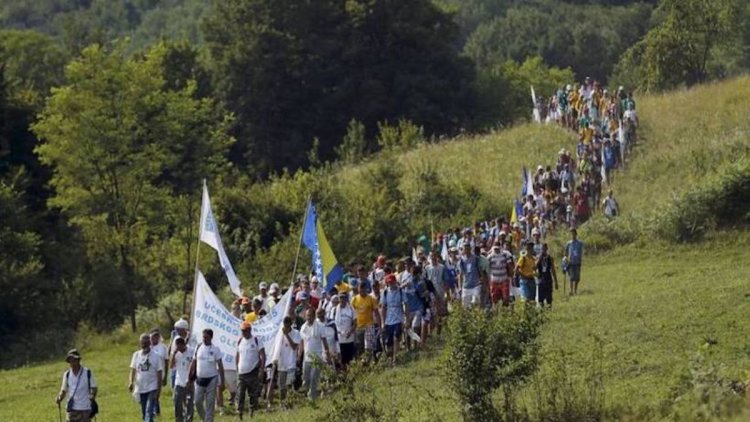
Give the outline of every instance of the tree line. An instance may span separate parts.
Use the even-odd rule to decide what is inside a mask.
[[[0,7],[0,244],[0,341],[25,360],[31,343],[53,345],[83,320],[102,330],[117,327],[125,317],[135,329],[138,308],[150,308],[175,291],[190,291],[194,264],[200,182],[206,177],[216,189],[216,207],[234,266],[260,272],[281,268],[279,247],[299,223],[301,205],[292,208],[283,202],[305,202],[302,191],[272,191],[270,180],[283,187],[293,183],[326,198],[331,207],[354,205],[323,184],[332,182],[333,163],[356,163],[375,153],[403,151],[424,142],[505,126],[529,117],[529,84],[545,94],[584,75],[642,90],[669,89],[735,74],[748,68],[748,6],[739,0],[633,1],[385,0],[235,0],[205,1],[1,0]],[[428,167],[421,172],[419,201],[411,202],[387,179],[398,178],[399,168],[377,167],[371,173],[372,203],[390,204],[382,214],[343,219],[345,212],[326,215],[333,242],[354,249],[361,240],[392,253],[405,246],[406,229],[417,220],[463,210],[462,202],[476,203],[474,191],[438,185]],[[220,270],[204,255],[205,265],[222,281]],[[358,234],[357,228],[367,227],[371,234]]]

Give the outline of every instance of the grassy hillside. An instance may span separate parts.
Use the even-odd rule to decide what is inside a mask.
[[[550,382],[563,368],[582,398],[587,397],[585,378],[594,371],[605,387],[598,389],[612,418],[638,420],[701,420],[701,411],[709,414],[721,405],[715,398],[718,387],[750,378],[750,343],[747,334],[750,330],[750,291],[747,286],[750,270],[747,260],[750,234],[743,231],[713,233],[701,243],[671,244],[648,233],[640,233],[635,242],[586,258],[580,296],[570,299],[560,294],[543,330],[543,365],[536,380],[519,393],[522,402],[534,415],[537,386]],[[746,117],[746,99],[750,93],[750,78],[742,78],[689,91],[639,99],[638,107],[642,123],[641,142],[625,172],[618,175],[614,186],[627,217],[649,215],[733,160],[748,159],[750,121]],[[471,183],[499,207],[508,203],[517,191],[519,167],[549,161],[562,146],[572,148],[572,136],[556,128],[524,126],[506,132],[439,145],[424,146],[395,158],[407,169],[400,183],[406,193],[418,185],[408,176],[426,164],[452,171],[439,177],[454,186]],[[384,369],[372,375],[369,394],[385,409],[397,409],[401,420],[456,420],[460,411],[442,379],[438,347],[426,355],[394,369]],[[60,361],[0,373],[0,421],[44,421],[58,418],[53,401],[65,363]],[[102,340],[83,348],[84,364],[96,369],[101,391],[102,420],[135,420],[139,411],[126,392],[127,364],[137,341],[131,337],[131,344],[102,345]],[[334,176],[345,193],[367,197],[361,187],[371,164],[345,168]],[[331,412],[331,400],[323,400],[316,409],[306,405],[283,414],[284,419],[310,420]],[[279,413],[261,414],[259,420],[278,419]],[[747,409],[735,419],[746,421],[750,414]],[[164,405],[166,420],[172,415]]]

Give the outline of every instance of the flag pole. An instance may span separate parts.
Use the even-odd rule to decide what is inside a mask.
[[[293,285],[294,283],[294,278],[296,274],[301,250],[303,241],[303,237],[306,224],[307,224],[307,220],[309,216],[308,213],[310,206],[312,194],[311,193],[308,197],[305,207],[305,214],[303,219],[303,223],[300,231],[300,235],[298,245],[298,249],[297,251],[290,284]],[[319,277],[322,275],[318,275]]]
[[[202,227],[203,215],[203,194],[207,188],[206,185],[206,180],[204,177],[202,187],[204,188],[201,191],[201,204],[200,209],[199,220],[198,239],[196,249],[196,255],[194,269],[194,281],[193,283],[191,311],[188,321],[192,321],[192,319],[195,314],[196,303],[197,277],[199,269],[198,263],[199,261],[199,254],[201,239],[200,241],[200,236]]]

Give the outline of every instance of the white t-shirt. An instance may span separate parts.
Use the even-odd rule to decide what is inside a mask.
[[[157,374],[160,370],[163,376],[163,370],[164,360],[151,350],[147,353],[142,350],[137,350],[132,357],[130,367],[136,370],[135,386],[139,393],[146,393],[157,390],[159,387]]]
[[[252,337],[249,339],[242,337],[239,342],[238,347],[238,353],[239,357],[238,366],[238,374],[244,374],[249,373],[258,366],[260,359],[260,352],[263,348],[263,344],[259,341],[257,337]]]
[[[270,312],[271,308],[270,304],[268,299],[272,298],[269,296],[264,297],[260,295],[256,295],[253,299],[253,303],[255,300],[259,300],[263,303],[261,309],[266,311],[268,313]]]
[[[152,345],[151,348],[152,352],[159,356],[163,361],[168,359],[169,357],[167,348],[164,343],[160,341],[157,345]]]
[[[208,346],[201,342],[196,349],[195,358],[197,363],[196,376],[202,378],[210,378],[218,375],[218,363],[223,359],[223,354],[220,349],[220,348],[213,344]]]
[[[336,328],[338,332],[338,336],[339,343],[350,343],[354,342],[355,314],[353,308],[348,305],[344,306],[338,306],[334,308],[334,320]],[[349,337],[344,336],[351,330]]]
[[[289,342],[287,338],[282,334],[280,345],[278,361],[278,371],[288,371],[296,368],[297,357],[297,353],[296,351]],[[294,329],[291,329],[289,336],[294,343],[298,346],[301,342],[301,336],[298,330]]]
[[[190,366],[193,360],[194,353],[194,349],[188,346],[184,353],[177,351],[174,356],[175,382],[175,386],[186,387],[188,382]]]
[[[323,336],[325,339],[329,348],[329,352],[332,354],[331,357],[332,358],[339,353],[338,343],[336,342],[334,329],[330,326],[323,325]],[[324,357],[328,356],[324,350]]]
[[[91,370],[81,366],[77,375],[70,369],[63,373],[61,389],[67,392],[67,399],[73,398],[73,410],[91,410],[91,402],[89,398],[90,389],[97,387],[93,373],[91,373],[89,385],[88,372]]]
[[[325,326],[316,320],[312,324],[305,322],[301,328],[300,333],[301,336],[304,341],[304,361],[311,362],[318,358],[323,359],[323,354],[324,350],[323,341],[325,337]]]

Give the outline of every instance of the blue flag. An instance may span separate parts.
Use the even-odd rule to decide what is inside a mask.
[[[339,265],[323,230],[321,223],[318,219],[315,206],[311,201],[308,205],[305,222],[303,228],[302,243],[312,252],[312,267],[325,289],[329,292],[342,278],[344,273],[343,268]]]

